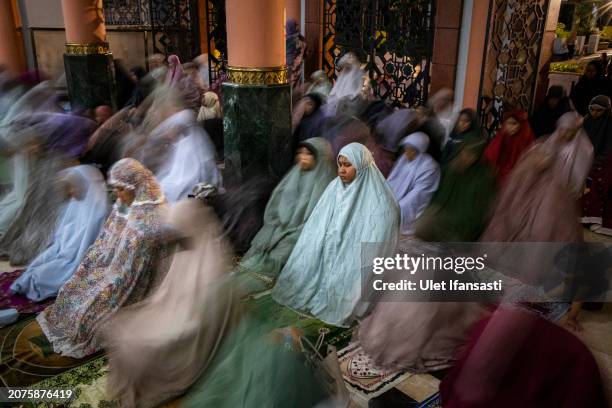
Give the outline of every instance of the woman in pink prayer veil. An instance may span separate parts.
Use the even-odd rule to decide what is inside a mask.
[[[581,125],[581,117],[574,112],[568,112],[559,119],[556,131],[543,143],[537,143],[527,150],[509,175],[500,195],[491,221],[480,240],[484,242],[514,242],[537,243],[553,242],[564,243],[579,243],[583,241],[582,228],[579,221],[580,214],[578,200],[583,192],[584,184],[593,160],[593,147]],[[518,248],[524,255],[517,254],[513,269],[521,276],[515,276],[527,284],[539,285],[549,278],[550,268],[546,267],[550,256],[544,245],[538,246],[531,245]],[[580,304],[576,301],[567,317],[567,323],[570,327],[579,328],[577,320]]]
[[[167,61],[168,63],[168,70],[166,76],[165,83],[168,85],[175,85],[183,78],[184,72],[180,60],[178,56],[173,54],[169,56]]]
[[[169,222],[172,234],[177,240],[177,247],[170,270],[158,288],[149,298],[121,310],[104,329],[105,346],[109,353],[110,372],[108,387],[114,399],[119,399],[123,407],[153,407],[174,399],[184,393],[199,377],[214,357],[223,339],[238,320],[240,314],[237,299],[225,278],[230,266],[230,254],[224,241],[220,238],[223,232],[211,209],[194,198],[176,204],[170,211]]]

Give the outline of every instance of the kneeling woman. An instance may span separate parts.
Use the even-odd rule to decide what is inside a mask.
[[[296,243],[304,225],[313,211],[319,199],[334,176],[333,162],[331,154],[331,145],[324,138],[313,138],[300,143],[296,157],[296,164],[275,189],[266,207],[264,218],[264,224],[251,243],[251,247],[244,257],[239,267],[239,271],[243,273],[240,277],[242,292],[249,293],[260,291],[271,288],[276,278],[289,257]]]
[[[162,242],[162,213],[165,201],[159,186],[152,173],[135,159],[121,159],[111,169],[109,182],[116,190],[118,199],[102,231],[73,276],[60,291],[55,303],[38,316],[37,320],[56,352],[69,357],[80,358],[100,350],[99,339],[96,333],[101,324],[123,306],[142,299],[157,277],[158,265],[165,251]]]
[[[110,369],[108,391],[126,407],[155,407],[180,395],[194,383],[214,358],[223,340],[238,321],[240,307],[231,285],[226,282],[230,258],[228,247],[221,237],[222,228],[215,218],[213,211],[198,200],[190,199],[176,204],[170,211],[169,225],[178,244],[170,269],[162,282],[152,295],[142,301],[124,308],[114,315],[102,330],[105,349],[108,353]]]
[[[109,207],[106,186],[102,175],[99,170],[92,166],[86,165],[81,165],[64,170],[62,180],[65,184],[69,200],[63,211],[55,230],[51,244],[33,260],[23,275],[18,278],[11,286],[11,291],[23,294],[33,301],[41,301],[50,297],[56,296],[61,287],[72,277],[89,247],[95,240],[108,214]]]
[[[329,184],[305,225],[296,245],[280,275],[272,294],[276,301],[296,309],[310,312],[319,319],[334,325],[347,324],[360,297],[361,281],[361,243],[380,243],[395,248],[399,230],[399,209],[393,194],[374,162],[372,155],[366,147],[358,143],[352,143],[342,148],[338,156],[338,177]]]

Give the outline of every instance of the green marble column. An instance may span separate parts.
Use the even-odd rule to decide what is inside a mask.
[[[92,108],[102,105],[108,105],[116,109],[113,58],[106,43],[99,44],[67,44],[64,59],[67,86],[72,105],[79,108]]]
[[[292,166],[293,156],[291,137],[291,87],[288,83],[264,84],[268,82],[282,82],[284,77],[264,78],[260,74],[258,79],[248,75],[236,75],[230,67],[229,81],[222,85],[222,99],[224,115],[224,143],[226,172],[232,180],[241,181],[254,175],[268,175],[280,178]],[[263,71],[251,70],[260,73]]]

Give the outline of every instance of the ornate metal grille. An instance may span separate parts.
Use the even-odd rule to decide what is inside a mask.
[[[143,26],[150,25],[149,4],[140,0],[105,0],[103,4],[104,10],[105,25],[124,26]]]
[[[427,98],[434,29],[433,25],[434,7],[434,0],[324,0],[323,68],[331,79],[336,79],[335,64],[340,56],[349,51],[355,52],[366,65],[369,77],[376,81],[375,93],[382,99],[390,100],[395,105],[405,104],[415,106],[424,103]]]
[[[207,0],[206,18],[207,20],[208,48],[210,79],[211,84],[218,80],[225,71],[227,63],[227,40],[226,27],[225,0]]]
[[[154,51],[166,54],[175,54],[179,56],[182,61],[189,61],[199,54],[198,4],[196,0],[150,0],[151,22],[151,26]]]
[[[489,14],[489,27],[483,73],[481,81],[481,110],[484,124],[490,131],[494,131],[501,121],[504,110],[510,108],[520,108],[530,112],[532,106],[538,70],[541,47],[544,32],[549,0],[493,0]],[[486,107],[484,101],[488,102]]]
[[[199,54],[198,5],[197,0],[105,0],[103,4],[106,25],[126,27],[151,33],[154,52],[165,54],[177,54],[184,61],[188,61]]]

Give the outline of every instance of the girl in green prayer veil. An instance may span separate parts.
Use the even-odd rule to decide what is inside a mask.
[[[270,289],[292,251],[305,224],[330,181],[335,177],[330,143],[322,138],[312,138],[306,140],[299,145],[296,157],[296,163],[275,189],[266,207],[263,226],[251,243],[251,247],[242,260],[236,272],[243,294],[249,294]]]

